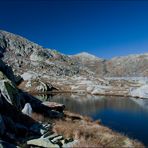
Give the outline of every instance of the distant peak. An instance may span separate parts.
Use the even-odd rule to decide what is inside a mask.
[[[87,52],[83,52],[79,53],[73,56],[80,57],[89,59],[93,59],[102,60],[102,59],[98,57]]]

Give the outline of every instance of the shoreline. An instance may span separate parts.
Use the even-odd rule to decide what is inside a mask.
[[[85,95],[100,96],[104,96],[119,97],[123,97],[124,99],[124,97],[128,98],[129,97],[137,99],[148,99],[148,98],[143,98],[139,96],[124,95],[112,94],[107,94],[99,93],[94,95],[90,93],[82,93],[76,92],[72,91],[74,92],[70,91],[57,91],[59,92],[55,91],[56,92],[53,91],[51,92],[26,92],[32,95],[46,95],[61,94],[70,94]]]
[[[106,130],[108,134],[114,137],[118,136],[122,139],[127,138],[128,141],[131,141],[135,143],[141,144],[140,147],[144,147],[144,144],[138,140],[136,140],[126,135],[124,135],[124,133],[119,132],[112,129],[105,125],[104,126],[98,118],[98,120],[94,120],[90,117],[89,116],[81,115],[78,113],[74,113],[70,111],[66,110],[64,110],[64,118],[62,119],[58,119],[53,121],[57,124],[55,124],[55,128],[58,128],[58,131],[55,130],[54,132],[56,132],[58,134],[68,138],[66,134],[68,133],[73,136],[69,138],[73,138],[74,139],[77,134],[79,134],[84,133],[82,135],[84,135],[89,131],[85,131],[85,129],[81,130],[83,129],[79,128],[80,132],[74,129],[73,130],[69,129],[69,132],[67,128],[73,126],[77,128],[77,127],[81,126],[80,127],[82,126],[78,124],[79,122],[83,124],[85,124],[86,128],[90,125],[99,127],[98,126]],[[84,145],[85,142],[84,141],[84,138],[87,142],[85,135],[84,137],[82,136],[79,142],[81,143],[82,141]],[[90,134],[92,135],[89,137],[91,140],[91,136],[95,136],[96,134],[95,132]],[[83,145],[77,145],[77,144],[74,146],[79,146],[81,147]],[[63,132],[66,130],[67,133]],[[128,147],[132,147],[130,146],[125,146]],[[64,130],[61,129],[64,128]],[[95,129],[98,130],[98,129],[99,128]],[[95,145],[94,145],[95,147],[97,146]],[[58,126],[60,125],[61,127]],[[91,128],[90,131],[91,133]],[[87,144],[89,144],[88,142]],[[136,147],[135,145],[134,147]],[[139,147],[138,145],[137,147]],[[66,118],[68,119],[65,119]],[[92,140],[93,142],[93,139]]]
[[[138,140],[130,138],[122,133],[117,132],[106,126],[101,124],[102,123],[98,120],[94,121],[91,117],[85,116],[78,114],[65,110],[64,112],[63,110],[64,116],[63,118],[53,119],[51,121],[50,117],[49,119],[52,123],[53,124],[52,131],[56,134],[70,140],[71,138],[71,145],[65,145],[68,147],[134,147],[141,148],[145,147],[143,143]],[[39,122],[42,116],[42,121],[43,123],[47,121],[48,121],[48,117],[39,114],[38,116],[37,114],[36,119],[39,116],[39,120],[35,120]]]
[[[106,126],[101,124],[102,123],[98,120],[95,121],[90,118],[91,117],[84,116],[74,113],[68,111],[64,111],[64,118],[59,120],[55,120],[54,122],[55,122],[54,130],[57,134],[61,134],[65,136],[65,137],[69,136],[69,137],[74,139],[78,141],[75,145],[72,146],[76,147],[80,147],[84,146],[89,147],[132,147],[144,147],[143,143],[135,139],[133,139],[121,133],[117,132]]]

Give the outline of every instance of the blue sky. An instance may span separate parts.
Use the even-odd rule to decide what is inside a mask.
[[[139,53],[143,53],[148,52],[148,0],[124,0],[126,1],[113,0],[51,0],[0,0],[0,29],[2,29],[25,37],[47,48],[57,49],[59,51],[66,54],[75,54],[84,51],[94,54],[99,57],[108,58],[125,55]]]

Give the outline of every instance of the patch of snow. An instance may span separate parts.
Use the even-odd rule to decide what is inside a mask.
[[[90,54],[86,52],[84,52],[74,55],[76,57],[81,57],[83,61],[83,59],[86,60],[84,59],[91,60],[104,60],[100,58],[95,56],[95,55]]]
[[[131,89],[130,91],[130,95],[134,97],[137,97],[135,96],[142,98],[148,98],[148,85],[144,85],[136,89]]]

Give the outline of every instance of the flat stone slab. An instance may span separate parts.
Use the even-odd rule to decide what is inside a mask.
[[[59,148],[59,145],[51,143],[47,138],[38,138],[40,139],[35,139],[27,141],[28,146],[29,145],[40,146],[46,148],[51,148],[49,147],[55,148]]]
[[[63,136],[57,136],[59,137],[55,137],[55,138],[50,141],[54,143],[58,142],[58,141],[63,139]]]

